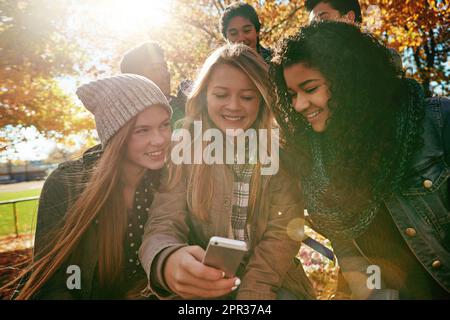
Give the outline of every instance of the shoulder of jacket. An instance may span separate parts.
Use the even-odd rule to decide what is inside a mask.
[[[439,108],[443,114],[447,115],[450,114],[450,100],[448,97],[442,96],[437,96],[435,97],[426,98],[425,102],[426,101],[427,108],[428,110],[430,106],[434,106]]]
[[[82,174],[82,164],[77,160],[73,161],[67,161],[60,164],[58,166],[55,170],[50,173],[45,182],[45,186],[48,188],[58,188],[67,185],[71,185],[73,181],[79,178]]]
[[[58,165],[58,169],[61,171],[66,171],[75,172],[82,171],[91,166],[95,164],[102,155],[103,151],[100,144],[90,148],[83,153],[83,155],[75,159],[63,162]]]
[[[442,96],[436,96],[438,97],[425,98],[425,114],[431,119],[438,122],[439,127],[447,125],[450,123],[450,98]]]
[[[61,172],[66,172],[73,171],[71,172],[77,171],[81,171],[83,168],[83,162],[82,158],[81,158],[74,160],[70,160],[59,164],[57,169],[54,172],[56,173]]]

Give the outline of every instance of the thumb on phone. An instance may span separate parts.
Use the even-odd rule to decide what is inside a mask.
[[[202,262],[206,252],[205,251],[204,249],[199,246],[189,246],[188,248],[188,252],[197,260],[200,262]]]
[[[222,270],[211,267],[203,264],[203,262],[206,251],[199,246],[190,246],[189,248],[188,246],[188,251],[197,261],[201,263],[201,267],[199,268],[202,270],[195,270],[197,271],[204,276],[204,278],[208,280],[213,281],[219,280],[225,277],[225,272]]]

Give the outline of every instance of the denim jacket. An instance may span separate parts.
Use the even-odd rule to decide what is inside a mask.
[[[424,144],[420,151],[415,154],[400,192],[385,201],[387,207],[395,223],[412,252],[434,279],[445,289],[450,293],[450,159],[450,99],[439,97],[428,100],[424,122],[424,132],[422,137]]]
[[[394,193],[390,198],[385,199],[384,203],[403,238],[417,259],[437,282],[441,286],[450,293],[450,147],[450,99],[443,97],[427,99],[422,138],[423,146],[413,157],[399,192]],[[369,293],[366,285],[368,261],[358,247],[355,241],[334,241],[333,246],[340,265],[354,298],[367,298]],[[377,298],[392,298],[392,292],[386,291],[385,294],[377,295]],[[355,272],[364,275],[355,277]]]

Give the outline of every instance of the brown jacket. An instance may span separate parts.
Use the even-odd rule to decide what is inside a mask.
[[[301,264],[297,263],[295,257],[299,250],[303,233],[303,218],[304,206],[298,184],[285,173],[280,172],[274,176],[262,176],[261,188],[258,193],[256,208],[250,231],[250,257],[241,278],[242,282],[237,295],[237,299],[276,299],[278,289],[282,287],[288,289],[298,297],[305,299],[313,299],[315,294]],[[183,246],[197,245],[205,249],[211,236],[229,237],[231,227],[233,174],[227,166],[215,165],[213,170],[214,184],[214,191],[209,220],[205,222],[198,219],[188,208],[186,198],[186,172],[190,171],[190,166],[184,166],[184,175],[179,185],[169,192],[156,193],[150,212],[150,216],[146,225],[140,253],[141,262],[149,277],[149,289],[161,299],[175,296],[165,296],[161,288],[165,288],[162,272],[165,259],[173,252]]]

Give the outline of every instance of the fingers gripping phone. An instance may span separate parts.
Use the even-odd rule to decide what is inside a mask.
[[[214,236],[210,240],[203,260],[203,264],[224,271],[227,278],[230,278],[234,276],[243,258],[247,251],[247,244],[243,241],[236,240]]]

